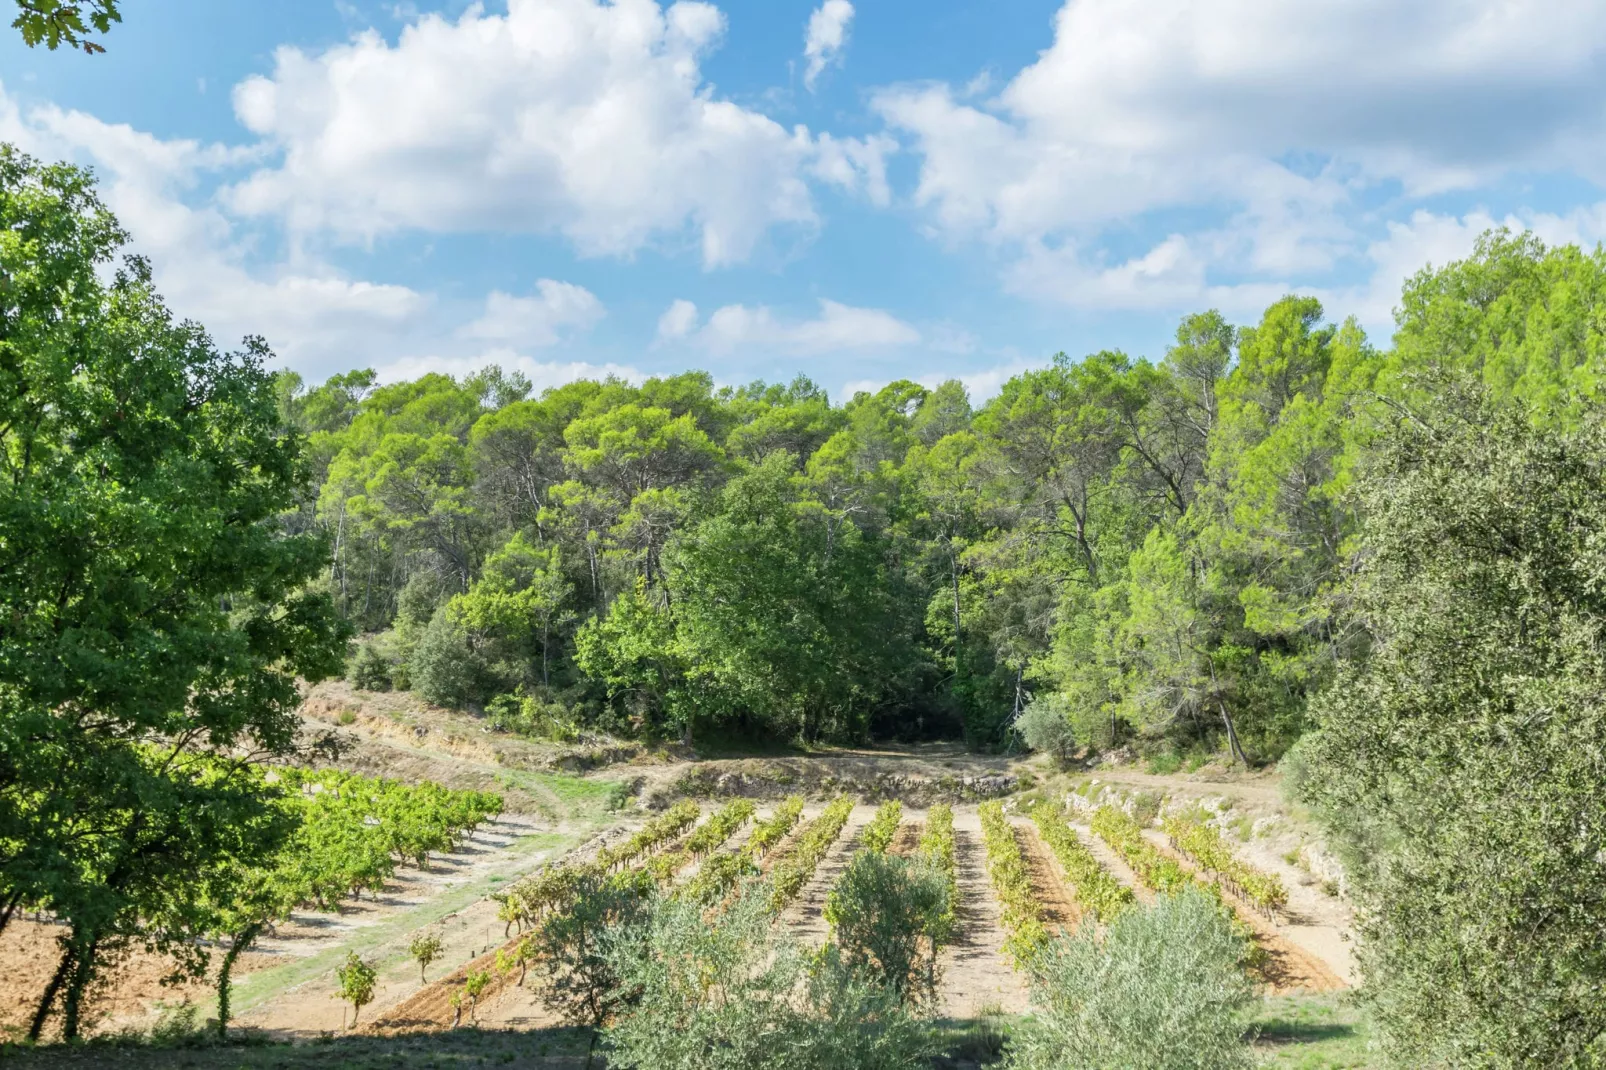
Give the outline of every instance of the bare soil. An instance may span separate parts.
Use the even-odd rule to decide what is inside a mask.
[[[1033,892],[1041,908],[1041,921],[1052,931],[1061,932],[1074,931],[1081,919],[1081,911],[1063,877],[1059,865],[1033,825],[1028,823],[1014,823],[1014,832],[1026,863]]]
[[[1023,1014],[1029,1003],[1025,981],[1006,961],[1002,950],[1006,935],[1001,923],[999,908],[985,870],[985,856],[978,813],[975,807],[954,807],[955,864],[958,895],[955,937],[939,958],[939,1011],[949,1018],[971,1018],[990,1013]]]

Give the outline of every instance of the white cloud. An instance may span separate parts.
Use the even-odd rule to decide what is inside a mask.
[[[956,379],[964,386],[973,405],[980,404],[997,394],[1008,380],[1024,372],[1046,366],[1044,361],[1033,362],[1020,359],[1015,359],[993,367],[971,372],[932,373],[914,377],[913,381],[929,389],[934,389],[946,381]],[[838,398],[850,399],[858,392],[876,393],[889,384],[892,379],[856,379],[844,383]]]
[[[689,300],[677,299],[666,310],[659,319],[657,327],[656,338],[658,342],[671,342],[686,338],[697,325],[698,313],[696,305]]]
[[[380,380],[387,383],[414,379],[431,372],[447,374],[461,378],[494,363],[505,370],[523,372],[531,381],[537,396],[546,389],[582,379],[602,379],[611,375],[638,384],[647,376],[632,366],[613,363],[597,364],[581,361],[539,361],[510,348],[499,347],[471,356],[459,356],[448,354],[417,355],[383,364],[376,368]]]
[[[1068,0],[1056,15],[1053,43],[990,100],[966,101],[967,94],[941,84],[894,86],[875,94],[872,107],[921,154],[915,202],[927,210],[935,233],[949,240],[981,238],[1004,252],[1012,287],[1078,303],[1106,298],[1133,308],[1207,298],[1220,276],[1261,280],[1257,286],[1325,271],[1367,253],[1359,192],[1403,190],[1407,198],[1481,183],[1518,171],[1572,170],[1588,178],[1605,179],[1606,7],[1593,0],[1317,0],[1295,5],[1246,0]],[[1117,265],[1093,255],[1107,233],[1179,210],[1217,220]],[[1228,291],[1247,301],[1257,288]]]
[[[225,347],[250,334],[263,334],[278,353],[303,365],[330,367],[367,349],[392,344],[418,328],[432,308],[432,297],[407,287],[355,279],[313,260],[288,261],[259,268],[248,267],[251,240],[216,205],[189,206],[183,198],[204,178],[221,168],[250,159],[252,150],[208,146],[189,140],[165,141],[122,124],[109,124],[84,113],[45,106],[25,113],[0,86],[0,137],[43,159],[71,159],[97,167],[100,194],[132,236],[132,250],[150,257],[159,289],[178,315],[203,322]]]
[[[487,297],[484,315],[460,329],[459,335],[468,338],[513,342],[522,345],[543,347],[556,344],[566,330],[583,330],[592,326],[604,316],[604,308],[600,300],[585,287],[550,279],[542,279],[537,282],[535,296],[518,297],[494,290]]]
[[[826,0],[823,4],[811,14],[806,30],[804,55],[807,62],[804,78],[805,86],[812,92],[819,76],[829,64],[840,63],[841,53],[846,43],[848,26],[856,12],[850,0]]]
[[[432,13],[405,27],[394,45],[372,31],[317,54],[281,47],[271,76],[250,77],[234,90],[237,117],[278,152],[278,161],[249,176],[232,191],[231,202],[241,212],[282,217],[299,233],[328,232],[353,241],[400,230],[559,232],[586,255],[629,255],[656,241],[676,242],[694,234],[709,267],[741,262],[773,227],[817,225],[807,180],[821,151],[806,127],[788,130],[763,114],[719,97],[703,79],[699,63],[724,35],[725,17],[711,4],[682,0],[663,9],[652,0],[509,0],[506,16],[471,6],[455,23]],[[882,189],[873,148],[861,146],[845,180]],[[844,178],[836,158],[824,166],[833,182]],[[826,150],[839,157],[847,150],[834,143]]]
[[[819,315],[811,319],[790,321],[777,318],[767,306],[750,307],[738,304],[721,307],[690,338],[711,352],[722,354],[745,349],[757,349],[799,355],[815,355],[847,350],[893,349],[918,343],[922,338],[919,330],[883,310],[853,307],[821,299]]]

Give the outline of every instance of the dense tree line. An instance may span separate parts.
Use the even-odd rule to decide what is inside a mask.
[[[503,723],[544,731],[589,725],[660,738],[720,727],[807,739],[952,732],[986,748],[1004,745],[1013,717],[1034,697],[1072,727],[1080,744],[1105,747],[1138,735],[1203,746],[1223,737],[1238,757],[1274,758],[1303,730],[1306,700],[1365,639],[1340,621],[1335,593],[1358,521],[1344,494],[1357,445],[1355,409],[1388,363],[1354,325],[1324,326],[1317,301],[1288,297],[1243,329],[1212,312],[1188,317],[1159,363],[1106,352],[1019,375],[978,409],[955,380],[931,389],[903,380],[835,407],[810,380],[720,388],[703,372],[629,383],[578,381],[531,399],[528,381],[493,367],[460,381],[440,375],[380,386],[368,370],[340,375],[310,390],[288,372],[279,382],[285,416],[307,435],[320,488],[298,521],[333,533],[332,598],[372,639],[352,667],[362,686],[410,686],[436,702],[486,707]]]

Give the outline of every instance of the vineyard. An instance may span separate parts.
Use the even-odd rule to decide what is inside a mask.
[[[871,807],[848,795],[813,804],[798,794],[772,803],[743,799],[705,803],[687,799],[486,890],[481,914],[495,929],[463,951],[468,929],[448,918],[406,931],[385,954],[347,952],[310,981],[348,1031],[377,1036],[461,1028],[545,1028],[606,1021],[607,998],[594,977],[606,933],[627,927],[653,901],[693,904],[710,924],[757,899],[774,932],[797,934],[806,945],[838,947],[853,968],[894,968],[908,999],[962,1017],[981,1005],[1022,1013],[1039,956],[1079,921],[1102,930],[1162,894],[1198,888],[1217,904],[1243,944],[1242,962],[1257,983],[1280,984],[1259,969],[1279,947],[1274,914],[1287,909],[1288,892],[1275,876],[1237,856],[1214,827],[1185,812],[1170,813],[1160,829],[1145,828],[1116,805],[1079,812],[1043,800],[1022,811],[1007,800],[964,806],[934,804],[920,811],[894,799]],[[283,806],[297,813],[300,826],[276,865],[250,878],[259,892],[236,903],[233,938],[243,956],[255,938],[296,914],[377,908],[396,881],[453,869],[458,851],[484,838],[479,829],[500,819],[497,796],[340,772],[283,769],[274,774]],[[888,921],[877,914],[894,886],[906,943],[865,951]],[[1056,922],[1045,897],[1058,893],[1074,901],[1070,922]],[[1258,930],[1241,919],[1232,904],[1261,920]],[[296,1007],[293,990],[271,1006]]]

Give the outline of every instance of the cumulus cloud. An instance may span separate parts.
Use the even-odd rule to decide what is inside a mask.
[[[1008,380],[1027,371],[1043,367],[1044,361],[1033,362],[1017,358],[995,366],[979,370],[947,373],[932,373],[919,376],[912,380],[929,389],[934,389],[947,380],[957,380],[964,386],[972,404],[979,404],[996,395]],[[838,397],[849,400],[858,392],[876,393],[889,384],[892,379],[856,379],[845,382]]]
[[[807,62],[804,77],[805,86],[812,92],[819,77],[828,65],[841,62],[841,53],[846,43],[848,27],[855,13],[853,5],[847,0],[827,0],[811,14],[806,29],[804,55]]]
[[[715,354],[751,349],[799,355],[816,355],[849,350],[882,350],[898,348],[918,343],[922,334],[914,327],[883,310],[853,307],[822,298],[817,317],[800,320],[781,319],[765,306],[728,305],[715,310],[704,325],[693,332],[688,325],[686,337]]]
[[[271,75],[248,78],[234,90],[239,120],[275,150],[276,158],[233,188],[230,202],[243,213],[283,217],[298,232],[326,231],[354,241],[397,230],[559,233],[585,255],[631,255],[653,241],[698,240],[705,265],[718,266],[743,261],[772,227],[817,225],[808,182],[820,150],[807,128],[787,129],[762,113],[719,98],[703,78],[700,63],[725,33],[725,16],[711,4],[682,0],[663,9],[651,0],[510,0],[503,16],[472,5],[456,22],[431,13],[406,26],[394,44],[372,31],[317,54],[289,46],[277,50]],[[832,180],[854,182],[852,161],[828,168]]]
[[[658,321],[656,337],[659,342],[671,342],[685,339],[697,326],[698,312],[696,305],[689,300],[677,299],[666,310]]]
[[[381,381],[387,383],[414,379],[431,372],[448,374],[461,378],[494,363],[507,371],[520,371],[529,378],[537,396],[546,389],[582,379],[600,380],[612,376],[638,384],[647,376],[633,366],[609,362],[598,364],[582,361],[540,361],[507,347],[496,347],[471,356],[444,354],[421,354],[381,364],[375,369]]]
[[[1055,18],[1053,44],[990,99],[978,102],[944,84],[893,86],[874,95],[873,106],[922,158],[914,200],[928,211],[935,230],[949,239],[979,238],[1014,253],[1009,284],[1079,303],[1104,295],[1127,305],[1206,297],[1217,272],[1274,281],[1331,270],[1346,259],[1369,255],[1357,206],[1361,190],[1400,190],[1409,198],[1477,185],[1513,172],[1569,170],[1598,181],[1606,172],[1600,98],[1606,87],[1606,7],[1589,0],[1430,0],[1403,5],[1382,0],[1319,0],[1292,6],[1241,0],[1162,0],[1139,6],[1120,0],[1067,0]],[[1114,265],[1093,254],[1107,231],[1179,211],[1208,214],[1218,222]]]
[[[556,344],[566,331],[588,329],[604,316],[604,308],[600,300],[585,287],[550,279],[540,279],[536,285],[536,294],[526,297],[517,297],[501,291],[493,291],[488,295],[483,315],[460,329],[460,335],[467,338],[513,342],[528,346],[543,347]]]
[[[109,124],[84,113],[47,106],[24,112],[0,85],[0,140],[10,141],[42,159],[70,159],[97,167],[101,195],[132,236],[132,249],[151,258],[158,286],[177,314],[203,322],[225,346],[249,334],[264,334],[279,353],[305,365],[328,366],[366,348],[395,342],[420,326],[433,307],[432,297],[408,287],[357,279],[308,258],[254,267],[247,262],[250,240],[216,204],[190,205],[184,198],[200,182],[222,168],[249,161],[254,150],[205,145],[191,140],[163,140],[121,124]]]

